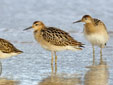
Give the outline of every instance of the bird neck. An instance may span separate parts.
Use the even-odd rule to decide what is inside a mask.
[[[96,30],[94,24],[90,23],[86,23],[85,26],[85,30],[87,34],[95,33]]]

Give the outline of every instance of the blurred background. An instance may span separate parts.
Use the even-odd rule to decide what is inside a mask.
[[[113,0],[81,0],[0,0],[0,38],[3,38],[10,41],[12,43],[18,48],[24,52],[23,54],[6,59],[2,60],[1,61],[3,65],[3,71],[1,77],[7,79],[17,81],[19,82],[19,85],[109,85],[113,85],[113,61],[112,63],[113,56],[112,58],[113,52],[113,21],[112,23],[113,15]],[[51,54],[50,52],[45,50],[35,41],[32,30],[27,31],[23,31],[24,28],[31,26],[33,22],[38,20],[39,21],[43,21],[46,26],[52,26],[57,27],[70,33],[70,35],[74,37],[77,40],[85,44],[85,48],[81,51],[74,52],[70,51],[67,51],[57,52],[58,58],[57,69],[58,77],[56,73],[54,76],[50,73],[52,72],[51,67]],[[89,77],[85,77],[86,75],[90,76],[89,75],[93,76],[92,73],[92,69],[86,68],[88,66],[92,65],[92,48],[89,42],[86,41],[83,34],[83,23],[75,24],[71,23],[74,21],[81,19],[83,15],[87,15],[86,14],[90,15],[95,18],[102,20],[105,24],[109,33],[110,37],[109,41],[103,51],[103,58],[105,62],[100,68],[99,59],[99,48],[95,46],[96,50],[96,56],[97,66],[101,69],[97,71],[104,76],[101,78],[98,76],[93,78],[92,77],[90,81],[98,81],[93,79],[102,80],[102,83],[99,84],[87,83]],[[51,84],[44,83],[43,81],[47,81],[48,82],[52,82]],[[74,77],[69,75],[74,75],[72,74],[76,74]],[[61,83],[53,83],[54,82],[56,82],[56,81]],[[63,84],[63,81],[68,82]],[[62,74],[65,74],[69,76],[65,76]],[[104,80],[105,80],[104,84],[102,84]],[[70,80],[72,83],[70,84]],[[93,74],[97,75],[96,73]],[[97,67],[94,68],[97,69]]]

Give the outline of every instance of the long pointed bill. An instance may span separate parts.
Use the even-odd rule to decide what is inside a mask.
[[[73,24],[76,23],[83,22],[80,20],[73,22]]]
[[[31,29],[33,27],[31,26],[25,29],[24,30],[24,31],[27,30]]]

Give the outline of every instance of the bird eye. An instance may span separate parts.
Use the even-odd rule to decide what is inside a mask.
[[[35,26],[38,26],[38,24],[35,24]]]
[[[87,17],[85,17],[85,20],[87,20]]]

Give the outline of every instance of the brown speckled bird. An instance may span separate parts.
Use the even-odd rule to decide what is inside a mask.
[[[23,52],[14,47],[15,46],[8,41],[4,39],[0,38],[0,59],[7,58],[12,57],[10,56],[15,56],[21,53]],[[2,63],[1,65],[1,72],[2,72]],[[0,74],[1,74],[1,73],[0,73]]]
[[[82,43],[75,40],[66,32],[57,28],[53,27],[47,27],[42,23],[44,22],[39,21],[35,21],[32,26],[25,29],[23,30],[27,30],[33,28],[34,30],[34,34],[35,38],[38,42],[39,43],[40,43],[42,47],[50,51],[51,51],[52,56],[51,60],[51,64],[53,64],[53,52],[55,55],[55,63],[57,63],[57,60],[56,51],[67,50],[75,50],[73,51],[78,50],[82,50],[83,45]]]
[[[94,46],[96,45],[100,47],[101,48],[100,53],[100,59],[102,62],[102,48],[104,48],[109,38],[109,36],[105,25],[101,20],[94,18],[93,18],[89,15],[84,15],[81,20],[79,20],[73,23],[84,22],[85,22],[84,27],[84,34],[87,40],[92,44],[93,50],[93,59],[94,61],[93,62],[95,63],[95,53]]]

